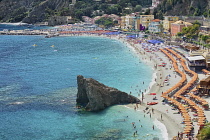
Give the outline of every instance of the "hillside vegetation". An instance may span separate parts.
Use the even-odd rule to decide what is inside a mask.
[[[39,22],[48,21],[49,17],[56,16],[71,16],[78,21],[82,19],[82,16],[87,16],[92,17],[99,16],[103,14],[116,14],[121,16],[127,14],[134,12],[140,12],[141,14],[141,9],[146,7],[150,7],[152,3],[152,0],[77,0],[75,5],[72,4],[72,0],[0,0],[0,22],[19,22],[21,21],[29,23],[34,23]],[[192,15],[197,16],[202,15],[207,16],[210,11],[209,9],[210,1],[208,0],[162,0],[161,4],[154,10],[154,14],[156,18],[162,19],[164,15]]]
[[[140,11],[142,7],[147,7],[151,6],[151,4],[152,0],[109,0],[107,1],[103,0],[99,1],[87,0],[77,0],[76,4],[74,5],[73,5],[71,0],[0,0],[0,21],[3,22],[17,22],[21,21],[29,23],[33,23],[47,21],[49,17],[54,16],[71,16],[79,20],[81,20],[82,15],[83,16],[87,16],[92,17],[104,14],[118,14],[116,15],[128,14],[133,12]]]
[[[162,19],[163,17],[163,15],[167,15],[182,16],[200,16],[202,15],[206,17],[210,14],[210,1],[208,0],[162,0],[161,4],[154,10],[154,14],[156,18],[158,18]]]

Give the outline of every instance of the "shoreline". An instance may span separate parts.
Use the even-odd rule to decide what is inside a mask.
[[[171,107],[167,105],[163,105],[161,104],[163,99],[161,96],[162,91],[162,87],[158,86],[157,87],[157,83],[165,85],[164,84],[163,82],[164,78],[162,77],[166,76],[167,72],[163,67],[158,67],[155,69],[154,65],[158,65],[158,61],[154,59],[149,60],[149,59],[154,57],[154,54],[149,54],[142,48],[141,44],[133,44],[129,42],[125,39],[123,39],[118,36],[107,36],[103,35],[99,36],[95,35],[82,34],[77,36],[85,36],[89,37],[91,36],[95,37],[99,37],[117,40],[124,44],[126,45],[124,46],[131,48],[138,56],[145,65],[147,65],[152,68],[153,72],[152,78],[150,83],[149,86],[144,93],[144,100],[140,107],[138,109],[141,111],[145,110],[146,107],[149,107],[150,111],[153,109],[154,113],[151,115],[154,121],[156,120],[157,121],[165,126],[167,132],[163,135],[163,131],[166,131],[161,129],[161,133],[163,136],[167,136],[168,137],[163,139],[165,140],[169,140],[173,138],[175,136],[177,136],[178,132],[184,131],[183,130],[183,126],[179,123],[183,120],[182,119],[180,115],[178,116],[174,114],[173,113],[177,111],[171,111]],[[151,107],[151,106],[146,105],[145,99],[147,101],[154,101],[150,99],[152,95],[149,95],[149,93],[157,93],[157,97],[159,102],[158,104]],[[134,108],[135,106],[136,105],[130,104],[129,103],[128,107]],[[164,54],[160,52],[161,57],[165,57]],[[165,88],[167,89],[173,86],[173,84],[169,86]],[[170,113],[166,113],[166,110],[170,110]],[[73,35],[61,35],[64,36],[75,36]],[[174,74],[172,71],[171,75],[174,76]],[[174,79],[170,81],[175,81],[175,79]],[[138,97],[141,101],[141,96],[140,98]],[[161,115],[162,117],[164,119],[161,119]],[[146,59],[142,59],[142,57],[144,58]],[[170,60],[166,61],[169,62],[169,61]],[[177,118],[178,117],[178,119],[174,119]]]
[[[154,109],[154,114],[152,114],[152,118],[155,119],[156,119],[165,126],[167,130],[168,137],[167,139],[172,139],[175,135],[176,137],[177,133],[182,131],[182,127],[181,126],[177,121],[175,122],[173,117],[168,115],[164,112],[157,109],[160,107],[160,106],[161,105],[148,106],[144,101],[143,104],[140,105],[144,107],[144,109],[147,107]],[[152,80],[149,85],[148,89],[144,96],[144,100],[148,101],[151,96],[149,93],[157,93],[157,95],[159,94],[160,96],[158,97],[160,102],[158,103],[160,104],[162,100],[160,99],[161,93],[161,87],[155,85],[158,83],[163,83],[163,78],[159,78],[162,76],[159,76],[164,74],[162,73],[165,73],[163,68],[161,67],[157,67],[157,69],[154,68],[153,65],[158,65],[158,62],[154,59],[150,59],[153,61],[149,61],[149,62],[150,67],[152,68],[154,72],[153,73]],[[151,54],[149,54],[142,49],[143,48],[139,49],[138,48],[142,47],[142,46],[138,44],[140,46],[130,46],[132,47],[142,55],[141,52],[142,51],[143,51],[146,57],[145,61],[143,61],[144,64],[148,64],[149,63],[144,63],[147,62],[150,58]],[[164,118],[165,119],[161,120],[161,114],[163,119]],[[163,109],[164,107],[165,106],[161,106]],[[165,139],[167,138],[163,138]],[[167,111],[167,108],[166,109]]]
[[[30,25],[27,23],[18,22],[16,23],[10,23],[2,22],[4,23],[0,23],[0,24],[7,25],[19,26],[20,25]]]

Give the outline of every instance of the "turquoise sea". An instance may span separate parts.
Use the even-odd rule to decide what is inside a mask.
[[[163,135],[159,126],[150,118],[148,114],[144,117],[144,113],[140,111],[136,111],[132,108],[122,105],[113,106],[108,108],[103,111],[95,113],[82,111],[76,108],[77,81],[76,80],[77,75],[82,75],[88,78],[93,78],[107,85],[137,96],[141,90],[147,89],[152,79],[153,69],[146,65],[141,61],[136,53],[118,41],[105,38],[95,37],[64,37],[44,38],[44,36],[1,36],[0,43],[0,139],[3,140],[134,140],[138,139],[145,140],[151,140],[155,138],[163,139]],[[136,128],[133,129],[132,122],[135,122]],[[133,134],[136,130],[138,135],[134,137]],[[155,131],[151,128],[155,124]]]
[[[30,29],[34,30],[43,29],[53,29],[54,27],[45,26],[41,26],[27,25],[16,26],[9,24],[0,24],[0,31],[3,31],[4,29],[11,30],[19,30]]]

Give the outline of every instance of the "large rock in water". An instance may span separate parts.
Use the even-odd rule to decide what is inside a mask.
[[[84,78],[83,76],[79,75],[77,77],[78,90],[77,97],[77,103],[80,104],[85,107],[86,110],[91,111],[98,111],[104,109],[109,106],[116,104],[133,103],[139,102],[139,99],[133,96],[114,88],[110,87],[107,86],[91,78]]]

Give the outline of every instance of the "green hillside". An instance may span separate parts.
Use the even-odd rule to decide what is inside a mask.
[[[103,14],[116,14],[121,16],[127,14],[135,12],[141,12],[142,8],[147,8],[151,6],[153,0],[77,0],[75,4],[72,4],[72,0],[0,0],[0,22],[17,22],[24,21],[22,22],[32,23],[48,21],[49,18],[53,16],[71,16],[77,21],[81,20],[83,16],[87,16],[92,17],[99,16]],[[169,15],[198,16],[203,15],[207,17],[210,12],[209,8],[210,6],[210,0],[161,0],[161,3],[153,12],[156,18],[162,19],[164,15]]]
[[[162,0],[160,5],[154,10],[153,14],[154,14],[156,18],[158,18],[162,19],[162,16],[165,15],[183,16],[203,16],[207,17],[209,13],[210,15],[210,0]]]
[[[83,16],[87,16],[92,17],[104,14],[115,14],[119,15],[128,14],[133,12],[140,11],[142,7],[147,7],[151,6],[152,0],[76,0],[76,4],[72,4],[72,0],[0,0],[0,21],[3,22],[17,22],[21,21],[29,23],[33,23],[47,21],[49,17],[54,16],[71,16],[75,18],[76,19],[81,20],[82,15]]]

